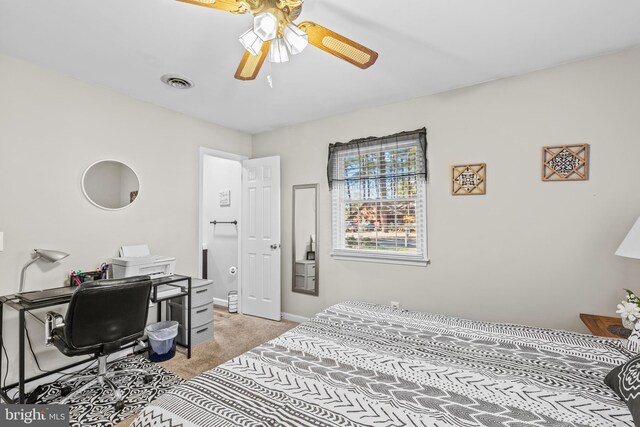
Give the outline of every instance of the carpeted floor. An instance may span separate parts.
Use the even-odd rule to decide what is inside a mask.
[[[253,348],[282,334],[297,325],[297,323],[284,320],[278,322],[251,316],[228,313],[226,307],[214,306],[214,340],[195,346],[192,350],[192,358],[188,359],[184,353],[177,353],[173,359],[159,364],[164,368],[187,380],[203,372],[221,364]],[[128,427],[136,416],[133,416],[113,426],[115,427]]]
[[[284,320],[278,322],[256,317],[229,313],[225,307],[214,306],[214,340],[196,346],[192,351],[192,359],[187,359],[185,354],[178,354],[172,359],[160,364],[166,369],[185,379],[190,379],[199,374],[231,359],[253,348],[282,334],[298,324]]]

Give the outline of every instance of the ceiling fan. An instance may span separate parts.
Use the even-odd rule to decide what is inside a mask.
[[[290,56],[300,53],[309,43],[364,70],[374,64],[379,54],[366,47],[311,21],[305,21],[298,24],[293,23],[301,13],[303,0],[178,0],[178,1],[238,14],[250,13],[254,15],[254,25],[239,37],[239,41],[246,49],[234,77],[240,80],[255,80],[267,56],[271,62],[287,62]]]

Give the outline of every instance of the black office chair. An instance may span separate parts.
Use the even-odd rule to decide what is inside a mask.
[[[152,377],[148,372],[141,369],[115,370],[107,372],[107,359],[109,355],[118,351],[127,344],[134,342],[143,335],[146,324],[152,283],[148,275],[128,278],[104,280],[83,283],[73,294],[65,316],[52,312],[47,313],[46,331],[47,343],[54,344],[65,356],[73,356],[95,354],[98,359],[98,375],[86,375],[73,377],[65,382],[88,378],[94,378],[79,389],[65,396],[59,403],[64,404],[72,397],[98,384],[109,386],[114,394],[116,410],[121,410],[124,406],[122,399],[122,393],[109,378],[134,373],[143,374],[145,383],[151,381]],[[63,387],[63,394],[71,390],[67,387]]]

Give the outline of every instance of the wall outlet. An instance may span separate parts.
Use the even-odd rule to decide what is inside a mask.
[[[398,301],[391,301],[390,305],[391,305],[392,308],[396,309],[400,309],[400,305]]]

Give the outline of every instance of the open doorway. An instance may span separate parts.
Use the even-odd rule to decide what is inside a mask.
[[[277,320],[281,320],[281,287],[280,218],[280,160],[278,156],[250,159],[244,156],[204,148],[200,148],[199,249],[199,271],[201,275],[213,281],[213,303],[227,306],[229,291],[237,291],[237,308],[239,313]]]
[[[205,148],[200,148],[200,197],[199,262],[199,271],[201,275],[213,281],[213,296],[215,304],[227,306],[229,291],[235,291],[240,293],[240,265],[241,261],[240,250],[240,233],[242,209],[242,161],[248,157]]]

